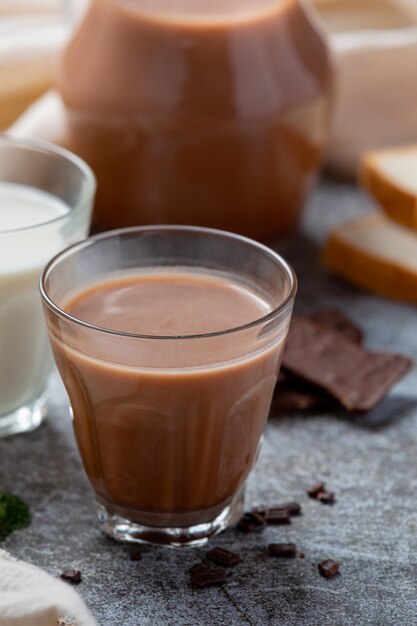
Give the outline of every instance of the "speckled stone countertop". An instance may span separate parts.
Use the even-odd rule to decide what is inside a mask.
[[[247,488],[247,505],[291,499],[302,501],[304,514],[287,527],[269,527],[264,533],[243,537],[235,531],[227,531],[211,543],[238,551],[245,561],[235,569],[227,587],[192,591],[187,585],[187,570],[204,551],[200,549],[172,550],[145,548],[141,562],[131,562],[125,548],[102,536],[96,526],[92,493],[80,465],[71,430],[64,393],[58,379],[54,385],[49,420],[37,432],[0,441],[0,486],[20,493],[30,504],[34,516],[30,529],[10,536],[3,547],[57,575],[65,565],[75,566],[82,570],[83,580],[78,589],[101,626],[218,626],[222,625],[339,626],[415,626],[417,622],[417,368],[396,387],[389,398],[367,417],[348,417],[344,412],[270,418],[260,458]],[[327,181],[319,186],[307,208],[299,236],[277,247],[295,267],[300,283],[296,310],[305,312],[327,307],[341,307],[365,329],[369,348],[401,352],[417,360],[417,309],[364,294],[326,274],[319,264],[319,246],[330,226],[370,208],[368,201],[349,185]],[[305,554],[305,559],[267,559],[264,554],[267,542],[294,541]],[[304,490],[320,478],[337,492],[337,504],[327,507],[308,499]],[[317,563],[324,558],[333,558],[341,563],[341,574],[327,581],[318,574]]]

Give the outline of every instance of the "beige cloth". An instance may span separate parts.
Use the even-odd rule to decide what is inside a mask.
[[[30,564],[15,559],[5,551],[0,550],[0,626],[97,626],[96,622],[90,614],[76,591],[68,584],[54,578],[38,568]]]

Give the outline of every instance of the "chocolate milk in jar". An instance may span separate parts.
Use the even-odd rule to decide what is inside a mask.
[[[327,50],[302,0],[96,0],[92,0],[62,59],[59,72],[59,86],[65,102],[68,119],[67,147],[85,159],[92,167],[98,179],[98,191],[94,219],[95,231],[143,224],[166,223],[193,224],[234,231],[259,239],[266,239],[288,232],[296,224],[303,201],[318,167],[327,129],[330,71]]]

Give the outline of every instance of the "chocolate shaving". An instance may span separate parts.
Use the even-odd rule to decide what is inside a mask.
[[[206,554],[206,559],[218,565],[225,567],[234,567],[242,561],[239,555],[235,553],[219,547],[215,547]]]
[[[348,410],[367,411],[373,408],[388,392],[397,381],[408,372],[412,361],[402,356],[380,353],[370,353],[348,340],[340,333],[313,322],[306,317],[296,316],[293,320],[288,337],[283,364],[290,372],[317,386],[335,398]]]
[[[276,543],[272,543],[268,545],[267,550],[269,556],[284,558],[294,558],[296,555],[296,545],[292,543],[285,544],[285,543],[280,544]]]
[[[322,562],[318,564],[318,569],[320,573],[323,577],[328,578],[335,576],[339,571],[340,567],[338,563],[333,560],[329,559]]]

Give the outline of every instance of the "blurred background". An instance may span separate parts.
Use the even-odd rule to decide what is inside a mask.
[[[338,175],[354,177],[361,153],[367,149],[417,141],[417,82],[415,78],[417,63],[417,2],[413,0],[305,0],[319,21],[333,56],[334,70],[334,85],[331,130],[326,152],[326,166]],[[0,129],[6,130],[41,94],[54,87],[57,59],[89,0],[0,0]]]

